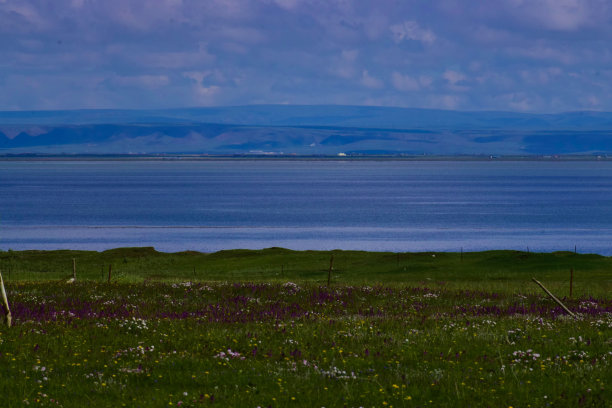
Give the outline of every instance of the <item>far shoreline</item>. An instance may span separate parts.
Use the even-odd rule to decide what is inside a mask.
[[[605,154],[559,155],[425,155],[391,154],[370,155],[362,154],[324,155],[261,154],[238,154],[228,155],[192,154],[33,154],[0,154],[0,161],[8,162],[15,161],[184,161],[302,161],[431,161],[466,162],[470,161],[479,162],[493,162],[497,161],[512,162],[520,161],[547,162],[612,161],[612,157]]]

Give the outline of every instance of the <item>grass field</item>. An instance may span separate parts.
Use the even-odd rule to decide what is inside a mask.
[[[276,248],[259,251],[226,251],[209,255],[196,253],[162,254],[149,249],[126,248],[103,252],[50,251],[0,252],[0,265],[8,291],[15,326],[0,328],[0,388],[3,406],[128,407],[196,406],[275,407],[433,407],[478,406],[507,407],[610,406],[612,369],[612,262],[606,257],[568,253],[539,254],[505,251],[458,254],[446,253],[399,254],[335,251],[330,287],[326,286],[331,252],[296,252]],[[532,276],[546,284],[579,318],[573,319],[530,281]],[[76,259],[77,283],[64,283],[72,274],[72,259]],[[570,269],[574,269],[573,298],[568,298]],[[108,280],[108,265],[112,265],[111,284]]]
[[[179,281],[296,282],[327,283],[331,255],[334,255],[332,281],[336,284],[424,285],[444,281],[447,287],[504,291],[541,291],[529,281],[535,277],[560,296],[569,295],[570,270],[574,269],[574,295],[606,296],[612,292],[612,258],[590,254],[575,254],[571,252],[533,253],[514,251],[495,251],[464,253],[404,253],[345,251],[295,251],[279,248],[259,250],[233,250],[207,254],[194,252],[162,253],[150,248],[122,248],[103,252],[81,251],[0,251],[0,268],[7,281],[41,281],[67,279],[72,276],[73,258],[76,262],[77,275],[80,280],[108,282],[108,267],[112,265],[112,282]]]

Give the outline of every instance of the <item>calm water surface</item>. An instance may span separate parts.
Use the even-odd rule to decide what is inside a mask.
[[[279,246],[295,249],[351,249],[397,251],[470,251],[489,249],[513,249],[541,251],[570,250],[612,255],[612,162],[527,162],[301,161],[63,161],[56,162],[34,161],[0,162],[0,249],[49,249],[64,248],[100,250],[123,246],[152,246],[162,251],[198,250],[206,252],[232,248],[260,248]]]

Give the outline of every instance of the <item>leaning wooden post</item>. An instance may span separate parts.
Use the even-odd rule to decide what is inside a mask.
[[[113,264],[109,265],[108,278],[108,282],[110,285],[111,281],[112,265]]]
[[[2,277],[1,270],[0,272],[0,284],[1,292],[3,300],[5,312],[5,320],[7,324],[8,327],[11,327],[12,322],[12,318],[6,293]]]
[[[330,286],[331,274],[333,267],[333,261],[334,257],[332,253],[330,260],[330,264],[328,272],[327,286],[329,287]]]
[[[570,271],[570,282],[569,297],[572,298],[573,288],[573,268],[571,268]]]
[[[557,298],[547,289],[538,281],[534,278],[531,279],[544,290],[554,301],[558,304],[570,315],[575,318],[577,318],[574,313],[573,313]]]
[[[76,260],[77,259],[73,258],[73,274],[72,279],[75,280],[76,280]]]

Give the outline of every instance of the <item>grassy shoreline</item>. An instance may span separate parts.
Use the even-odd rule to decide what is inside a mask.
[[[578,254],[570,252],[532,253],[517,251],[492,251],[457,253],[443,252],[403,253],[351,251],[296,251],[280,248],[271,248],[260,250],[229,250],[212,253],[187,252],[169,253],[159,252],[150,247],[120,248],[100,252],[63,250],[45,251],[0,251],[0,268],[7,281],[49,281],[67,279],[72,276],[73,260],[76,261],[77,279],[104,282],[108,281],[108,270],[112,265],[111,280],[118,282],[166,281],[185,281],[284,282],[289,281],[320,284],[327,282],[331,255],[334,257],[331,281],[335,284],[441,284],[454,288],[537,292],[538,288],[530,283],[532,277],[540,280],[561,296],[568,294],[570,273],[573,269],[573,290],[575,295],[609,295],[612,291],[612,258],[593,254]]]

